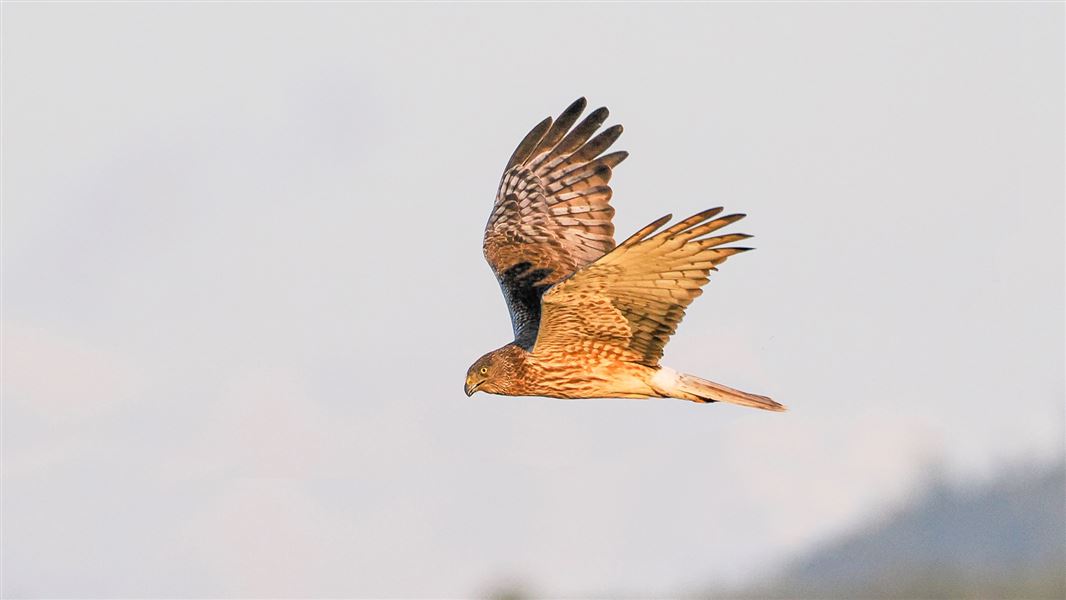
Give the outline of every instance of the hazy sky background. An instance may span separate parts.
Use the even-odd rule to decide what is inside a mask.
[[[1052,461],[1064,453],[1064,8],[1062,4],[375,5],[363,4],[3,4],[3,590],[4,596],[459,596],[515,576],[549,593],[667,593],[703,584],[759,578],[795,552],[893,509],[937,462],[956,480],[972,481],[1018,464]],[[464,370],[478,355],[510,340],[510,324],[498,287],[481,256],[481,235],[503,164],[528,128],[583,94],[627,128],[617,147],[632,151],[613,179],[619,238],[668,211],[682,217],[715,204],[750,215],[741,224],[759,250],[730,261],[713,279],[667,349],[665,364],[783,401],[793,410],[784,414],[676,401],[566,401],[462,395]]]

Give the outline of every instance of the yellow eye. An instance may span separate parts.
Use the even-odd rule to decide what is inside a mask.
[[[483,367],[480,368],[479,373],[483,375],[487,374],[488,370],[488,368],[483,366]]]

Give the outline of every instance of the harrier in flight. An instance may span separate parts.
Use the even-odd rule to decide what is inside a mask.
[[[768,397],[748,393],[659,365],[665,345],[713,270],[731,256],[750,249],[728,245],[751,236],[739,233],[710,235],[742,218],[742,214],[719,216],[723,208],[709,209],[662,229],[672,215],[661,217],[616,246],[613,235],[610,179],[614,168],[628,156],[623,150],[604,154],[623,130],[616,124],[593,136],[608,116],[607,108],[598,108],[574,126],[587,104],[580,97],[555,120],[546,117],[525,136],[506,165],[484,236],[483,251],[499,282],[512,319],[514,341],[479,358],[466,373],[465,391],[468,396],[478,391],[504,395],[567,398],[677,398],[706,404],[719,401],[779,412],[786,408]]]

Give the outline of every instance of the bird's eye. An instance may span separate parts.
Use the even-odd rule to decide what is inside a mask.
[[[479,373],[483,375],[487,374],[488,370],[488,368],[483,366],[483,367],[480,368]]]

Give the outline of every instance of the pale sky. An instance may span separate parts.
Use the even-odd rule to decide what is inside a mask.
[[[464,596],[514,577],[550,594],[670,594],[702,585],[758,579],[801,550],[897,507],[935,462],[961,482],[1064,455],[1064,6],[1060,4],[378,4],[4,4],[2,9],[3,243],[2,593],[6,597]],[[613,178],[618,238],[670,211],[680,218],[717,204],[750,215],[735,228],[753,234],[757,251],[733,259],[711,280],[666,351],[665,364],[787,403],[788,414],[676,401],[570,401],[462,395],[464,371],[476,357],[510,340],[508,314],[479,246],[501,168],[529,127],[583,95],[627,128],[617,146],[632,153]]]

